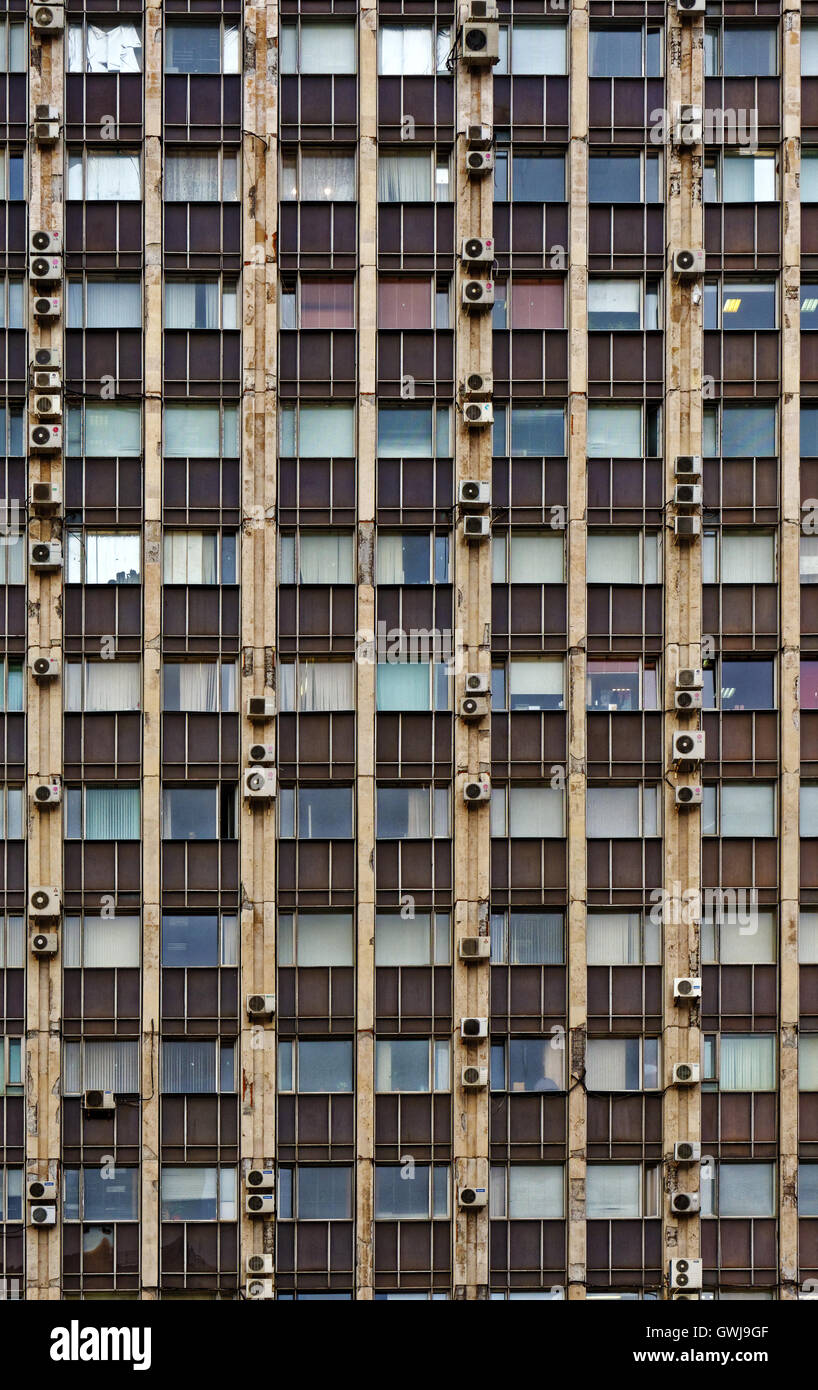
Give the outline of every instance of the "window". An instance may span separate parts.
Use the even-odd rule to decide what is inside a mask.
[[[140,787],[88,786],[81,788],[77,787],[65,788],[65,812],[66,838],[93,840],[138,840],[140,836]]]
[[[305,786],[280,788],[278,800],[279,816],[279,834],[281,838],[322,839],[353,838],[353,787],[335,786]]]
[[[211,840],[236,838],[236,789],[234,784],[223,784],[219,786],[192,786],[164,787],[162,793],[162,810],[163,840]]]
[[[442,328],[448,327],[448,312],[445,316],[445,322],[433,324],[433,313],[436,318],[436,283],[428,279],[416,280],[400,278],[378,277],[378,328],[396,330],[430,329],[434,326]]]
[[[601,78],[628,77],[662,77],[662,54],[663,32],[659,27],[640,27],[592,28],[589,34],[589,76]]]
[[[557,710],[565,708],[565,664],[562,658],[536,658],[532,660],[513,658],[506,664],[496,664],[492,666],[491,680],[492,708],[496,710],[524,711]]]
[[[166,531],[163,540],[163,579],[165,584],[235,584],[237,580],[237,538],[234,532],[211,532],[187,531]]]
[[[23,1180],[24,1172],[23,1168],[5,1167],[0,1167],[0,1222],[22,1221],[23,1217]],[[4,1297],[11,1298],[12,1294],[8,1291]]]
[[[818,783],[809,783],[802,781],[800,785],[800,833],[803,838],[818,836]]]
[[[762,583],[775,583],[777,569],[776,538],[774,533],[761,531],[745,532],[731,529],[718,532],[706,532],[703,537],[702,574],[703,583],[741,584]]]
[[[69,530],[67,534],[66,582],[80,584],[139,584],[141,571],[141,533],[107,533]]]
[[[222,662],[211,661],[195,662],[179,662],[165,661],[162,668],[163,684],[163,709],[167,711],[202,712],[235,712],[238,708],[238,667],[236,661]]]
[[[0,454],[5,450],[6,455],[23,455],[25,451],[23,441],[23,412],[21,406],[9,406],[0,404]],[[6,511],[4,519],[9,515]]]
[[[499,301],[499,308],[506,307],[507,324],[498,323],[498,315],[493,316],[493,325],[495,329],[506,326],[516,330],[535,330],[562,329],[564,325],[564,280],[538,280],[514,276],[508,283],[505,297]]]
[[[7,712],[22,711],[23,707],[23,665],[21,661],[5,658],[1,658],[0,663],[0,710]],[[10,549],[8,547],[0,547],[0,552]],[[15,582],[24,582],[22,575],[20,580]],[[20,547],[14,546],[15,552]]]
[[[451,440],[451,411],[449,407],[379,406],[378,411],[377,451],[379,458],[450,457],[452,453]]]
[[[280,536],[280,583],[285,584],[354,584],[354,538],[351,532],[318,532],[302,531],[294,534],[285,534]]]
[[[283,330],[351,328],[355,327],[355,286],[353,280],[322,277],[318,278],[301,276],[292,286],[281,285],[280,294],[280,326]]]
[[[448,1039],[438,1040],[422,1038],[402,1038],[398,1039],[375,1039],[375,1088],[377,1092],[400,1093],[414,1093],[450,1090],[450,1043]]]
[[[609,404],[591,403],[588,409],[587,426],[587,458],[640,458],[645,454],[656,457],[660,452],[660,406],[648,404],[643,411],[642,405]]]
[[[380,24],[378,28],[378,71],[380,76],[433,76],[437,73],[446,74],[446,63],[451,47],[451,32],[449,28],[414,24],[404,26],[393,24]]]
[[[818,1215],[818,1164],[805,1162],[799,1162],[798,1169],[797,1189],[798,1193],[798,1210],[799,1216],[813,1216]]]
[[[139,1094],[139,1041],[87,1040],[63,1043],[62,1092],[68,1095],[80,1094],[89,1089],[98,1089],[119,1094]]]
[[[450,708],[450,677],[448,665],[443,662],[434,663],[418,661],[390,659],[377,664],[376,679],[376,707],[379,712],[396,712],[444,710]]]
[[[586,924],[586,942],[587,964],[591,966],[605,966],[661,964],[661,926],[659,920],[654,920],[653,913],[630,912],[592,911],[588,910]]]
[[[702,432],[703,452],[706,457],[741,458],[774,456],[776,452],[776,407],[772,405],[725,404],[721,407],[705,407],[702,412],[703,428]],[[719,442],[719,425],[721,429],[721,438]]]
[[[589,156],[588,202],[616,204],[658,203],[663,201],[662,163],[660,153],[627,154],[606,152]]]
[[[565,408],[541,405],[516,406],[494,405],[493,451],[495,456],[529,457],[562,456],[565,452]]]
[[[25,186],[25,158],[23,154],[13,154],[7,151],[0,150],[0,200],[5,199],[9,201],[23,201],[26,195]]]
[[[139,1220],[139,1169],[108,1165],[82,1168],[65,1168],[63,1174],[63,1218],[67,1221],[91,1221],[110,1222]]]
[[[138,914],[123,916],[65,916],[63,931],[63,963],[66,968],[140,968],[140,920]]]
[[[736,27],[727,25],[721,30],[714,26],[705,26],[704,60],[705,76],[743,77],[748,76],[776,76],[778,72],[778,41],[777,28],[773,26]]]
[[[352,1201],[352,1167],[336,1165],[301,1165],[295,1168],[278,1168],[277,1213],[279,1219],[318,1220],[349,1219],[353,1216]]]
[[[504,534],[496,534],[492,540],[492,582],[499,583],[554,584],[564,582],[564,539],[561,532],[514,531]]]
[[[799,916],[799,963],[818,963],[818,910],[801,909]]]
[[[523,909],[491,913],[490,919],[492,964],[520,965],[562,964],[564,960],[564,916],[562,912],[547,912]]]
[[[720,291],[718,282],[706,282],[704,288],[704,330],[749,331],[773,329],[777,326],[776,286],[774,282],[723,281]]]
[[[659,314],[659,282],[646,282],[641,279],[604,279],[591,277],[588,281],[587,308],[589,331],[616,331],[656,330],[660,327]]]
[[[27,561],[26,538],[24,534],[16,535],[8,534],[1,538],[10,542],[0,545],[0,584],[24,584],[26,580],[26,569]],[[12,680],[11,673],[18,663],[9,662],[5,664],[9,673],[8,678],[9,694],[13,690],[19,690],[19,699],[22,700],[22,673],[19,679]],[[8,705],[8,708],[22,708],[22,703],[16,706]]]
[[[376,539],[376,580],[377,584],[408,585],[450,582],[449,561],[449,535],[424,532],[416,533],[412,532],[392,533],[379,530]]]
[[[232,1040],[226,1042],[215,1039],[189,1041],[164,1039],[162,1043],[162,1090],[164,1094],[209,1094],[234,1092],[236,1088],[236,1043]]]
[[[759,909],[753,901],[748,906],[737,897],[733,902],[730,889],[721,892],[721,900],[712,907],[707,905],[701,921],[701,957],[703,962],[719,961],[723,964],[749,964],[774,963],[777,956],[777,919],[774,910]]]
[[[292,712],[304,713],[353,710],[355,706],[355,672],[354,663],[347,661],[324,661],[308,659],[298,662],[282,662],[279,668],[278,693],[278,706],[281,713]]]
[[[586,705],[588,710],[626,712],[640,710],[654,710],[659,708],[658,673],[656,663],[633,660],[588,660],[586,670]]]
[[[140,73],[143,69],[143,50],[140,30],[132,24],[102,25],[87,23],[70,23],[68,33],[67,70],[71,73]]]
[[[0,1039],[0,1095],[9,1096],[22,1096],[25,1092],[23,1073],[24,1039],[7,1036]],[[21,959],[18,965],[24,964]]]
[[[491,1090],[496,1091],[527,1092],[565,1091],[565,1033],[557,1027],[550,1038],[510,1038],[504,1042],[491,1044]]]
[[[503,148],[495,148],[494,165],[494,201],[535,202],[564,202],[566,198],[565,156],[550,154],[522,155]]]
[[[234,330],[238,328],[237,300],[238,288],[236,282],[227,282],[215,279],[171,280],[165,282],[164,293],[164,328],[170,330]]]
[[[447,1219],[449,1215],[449,1167],[442,1165],[413,1164],[410,1171],[402,1166],[375,1164],[375,1204],[374,1215],[376,1220]]]
[[[232,966],[238,963],[238,917],[234,914],[198,914],[194,913],[172,914],[162,914],[161,927],[161,962],[164,967],[189,968]]]
[[[25,326],[24,315],[24,297],[23,282],[21,278],[6,276],[0,276],[0,328],[21,329]]]
[[[377,967],[420,966],[449,964],[451,958],[450,935],[450,919],[448,913],[427,913],[415,911],[414,916],[404,917],[401,913],[377,912],[375,918],[375,963]]]
[[[536,76],[561,75],[567,73],[567,27],[560,24],[515,23],[510,26],[501,24],[499,32],[500,62],[493,68],[496,75],[529,75]]]
[[[621,584],[655,584],[659,582],[659,537],[657,533],[630,532],[618,529],[610,532],[592,531],[587,535],[586,569],[586,583]]]
[[[704,674],[703,704],[706,709],[737,710],[770,710],[775,708],[775,661],[746,661],[721,658],[719,662],[705,663]]]
[[[280,197],[284,201],[319,202],[337,202],[354,201],[356,196],[355,159],[353,154],[341,154],[337,152],[300,151],[296,154],[283,155],[281,164],[282,172]]]
[[[202,458],[239,457],[239,427],[238,408],[233,405],[210,403],[169,403],[164,405],[163,424],[163,452],[165,458]]]
[[[495,1219],[526,1220],[560,1219],[564,1217],[564,1170],[561,1164],[512,1164],[508,1165],[492,1165],[490,1169],[490,1218]]]
[[[718,785],[705,785],[701,823],[703,835],[719,834],[727,838],[774,837],[776,833],[776,791],[774,783],[738,783],[724,782]]]
[[[238,1213],[236,1168],[227,1167],[181,1167],[163,1166],[161,1170],[161,1221],[236,1221]]]
[[[451,833],[450,788],[425,785],[414,787],[377,785],[376,790],[376,836],[377,840],[447,838]]]
[[[24,22],[16,22],[12,19],[4,18],[0,23],[0,71],[10,73],[16,72],[21,73],[27,71],[27,59],[26,26]]]
[[[448,156],[436,156],[434,152],[412,150],[394,154],[378,154],[378,201],[385,203],[424,202],[447,202],[452,200],[453,193],[450,187],[450,165]]]
[[[67,281],[68,298],[66,323],[68,328],[109,329],[142,327],[142,305],[141,286],[138,281],[74,278]]]
[[[299,23],[282,23],[280,31],[280,73],[285,74],[354,74],[356,70],[356,28],[354,22],[303,20]]]
[[[818,202],[818,151],[807,149],[802,154],[800,180],[801,199],[802,203],[813,203]]]
[[[170,151],[166,152],[163,188],[164,200],[170,202],[236,202],[239,196],[239,174],[238,155],[226,149],[216,151],[198,151],[194,154]]]
[[[589,1038],[586,1047],[586,1061],[585,1082],[587,1091],[633,1091],[658,1089],[660,1084],[659,1071],[659,1038]]]
[[[278,1083],[280,1091],[304,1093],[347,1093],[353,1091],[353,1043],[348,1040],[329,1039],[313,1040],[300,1039],[296,1041],[278,1041]]]
[[[0,916],[0,969],[22,968],[25,963],[25,941],[24,920],[22,916],[10,915],[4,917]]]
[[[141,408],[140,404],[92,402],[88,401],[79,406],[66,406],[66,453],[70,456],[101,457],[132,457],[141,454]],[[111,454],[114,447],[117,454]]]
[[[354,960],[354,931],[352,914],[336,912],[315,913],[279,913],[278,928],[278,943],[279,964],[306,967],[352,966]]]
[[[353,405],[305,404],[284,404],[279,407],[280,450],[283,457],[352,457],[355,453],[355,414]]]
[[[588,786],[586,806],[586,834],[588,838],[614,839],[652,837],[659,834],[659,786],[642,784],[635,786]]]
[[[802,1031],[799,1036],[798,1047],[799,1090],[804,1092],[818,1090],[818,1035]]]
[[[635,1163],[590,1163],[586,1175],[586,1215],[589,1220],[596,1219],[615,1220],[659,1217],[660,1170],[658,1166]]]
[[[23,839],[23,788],[0,784],[0,838],[13,839]]]
[[[744,149],[740,154],[723,153],[706,156],[703,171],[703,202],[745,203],[774,202],[777,196],[777,156],[774,152],[754,153]]]
[[[239,29],[237,25],[205,23],[189,24],[170,22],[165,27],[165,73],[170,74],[205,74],[236,73],[240,72],[239,49]]]
[[[773,1217],[776,1212],[776,1167],[775,1163],[759,1162],[732,1163],[719,1161],[716,1165],[710,1181],[702,1181],[700,1189],[703,1215],[717,1215],[721,1217]]]
[[[703,1080],[718,1085],[721,1091],[741,1093],[770,1092],[776,1090],[776,1041],[774,1035],[725,1033],[720,1035],[705,1035],[703,1042]]]
[[[811,24],[803,24],[801,32],[801,76],[818,76],[818,26]]]
[[[818,709],[818,661],[802,659],[800,665],[799,692],[801,709]],[[802,574],[801,583],[805,582]],[[803,548],[802,550],[802,565],[803,563]]]
[[[67,194],[68,200],[103,201],[139,201],[142,197],[142,180],[141,161],[138,153],[103,152],[86,150],[84,154],[68,154],[68,173]]]
[[[490,804],[490,824],[492,837],[527,838],[551,838],[562,837],[565,833],[565,801],[563,789],[544,786],[529,786],[513,784],[508,786],[493,786]]]

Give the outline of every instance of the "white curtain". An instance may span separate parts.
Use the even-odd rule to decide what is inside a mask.
[[[749,838],[754,837],[772,837],[775,833],[775,787],[769,784],[737,784],[723,783],[721,789],[721,836]]]
[[[776,917],[774,912],[754,909],[741,914],[742,920],[720,922],[719,932],[719,953],[721,964],[754,964],[773,963],[776,958]]]
[[[15,584],[25,583],[25,576],[27,556],[25,545],[25,537],[21,536],[3,537],[10,543],[0,545],[0,583]]]
[[[564,661],[560,659],[537,659],[531,661],[513,658],[509,663],[509,695],[513,700],[515,708],[520,709],[526,696],[544,696],[557,697],[561,702],[564,698],[565,677],[564,672]]]
[[[137,1041],[87,1041],[83,1043],[65,1043],[63,1047],[63,1080],[62,1093],[68,1095],[77,1094],[88,1089],[98,1089],[128,1094],[139,1094],[139,1045]]]
[[[70,24],[68,36],[68,72],[107,73],[138,73],[142,71],[142,52],[141,35],[137,28],[129,24],[102,27],[87,22],[84,44],[82,25]]]
[[[639,787],[589,787],[587,794],[586,819],[586,833],[588,838],[598,838],[607,839],[640,837],[639,804]]]
[[[531,535],[513,531],[509,537],[510,562],[509,567],[509,582],[514,583],[545,584],[560,583],[564,577],[564,543],[562,535],[535,534]]]
[[[352,201],[355,197],[355,157],[338,154],[312,154],[302,153],[300,167],[300,200],[305,202],[312,201]]]
[[[586,935],[588,965],[624,965],[641,963],[641,917],[639,913],[588,913]]]
[[[218,584],[218,570],[217,559],[218,537],[215,533],[184,531],[165,532],[164,541],[164,582],[170,584]]]
[[[587,1217],[593,1219],[614,1219],[637,1218],[642,1215],[641,1189],[642,1185],[642,1165],[636,1164],[605,1163],[588,1165],[586,1184]]]
[[[749,203],[775,201],[776,193],[776,156],[756,155],[729,155],[724,153],[722,165],[722,200],[726,203],[744,202]],[[804,170],[802,165],[801,177],[802,199],[804,196]]]
[[[404,919],[397,913],[377,913],[375,923],[375,950],[376,964],[380,966],[422,966],[431,964],[431,943],[430,916],[426,913],[416,913],[413,919]]]
[[[216,1040],[180,1041],[164,1040],[162,1046],[162,1092],[173,1094],[195,1094],[214,1093],[219,1089],[217,1083],[217,1058],[218,1044]]]
[[[516,75],[558,75],[566,73],[566,26],[550,24],[513,24],[512,29],[511,53],[512,57],[512,73]]]
[[[818,963],[818,910],[802,910],[799,919],[799,959],[801,963]]]
[[[802,159],[801,164],[800,185],[802,202],[818,202],[818,155],[806,154]]]
[[[415,75],[434,76],[436,69],[435,35],[431,27],[417,25],[405,26],[385,24],[379,27],[379,75]]]
[[[631,1040],[619,1039],[590,1039],[587,1044],[585,1085],[588,1090],[606,1091],[627,1089],[628,1073],[628,1050]]]
[[[509,789],[509,836],[513,838],[554,838],[564,835],[564,796],[560,788],[512,786]]]
[[[591,458],[606,457],[642,458],[642,408],[638,406],[591,404],[588,410],[587,456]]]
[[[351,966],[353,962],[353,924],[351,915],[342,913],[299,914],[297,933],[297,965],[302,966]]]
[[[354,408],[350,405],[302,405],[299,411],[299,429],[298,452],[301,457],[352,457],[355,452],[354,437]]]
[[[186,1203],[192,1203],[191,1217],[205,1219],[201,1204],[213,1204],[209,1219],[215,1219],[218,1209],[218,1169],[214,1167],[199,1167],[163,1167],[161,1174],[162,1215],[164,1219],[181,1219]]]
[[[641,287],[640,282],[633,280],[592,279],[588,280],[588,312],[589,318],[596,313],[607,318],[622,316],[634,321],[637,328],[640,320],[640,309]]]
[[[587,583],[634,584],[641,582],[640,547],[640,538],[638,534],[590,533],[587,539]]]
[[[85,840],[138,840],[140,836],[140,790],[135,787],[108,787],[86,786],[85,791]]]
[[[393,155],[380,154],[378,161],[378,201],[383,202],[432,202],[431,161],[428,153],[412,151]]]
[[[166,201],[197,202],[219,202],[219,154],[200,153],[196,154],[168,154],[165,161],[164,196]]]
[[[139,201],[142,196],[141,163],[139,155],[89,152],[86,156],[85,197],[87,201]],[[81,161],[81,156],[70,157],[69,168],[69,186],[71,182],[73,158]]]
[[[167,281],[165,287],[165,329],[219,329],[219,297],[220,285],[218,281]]]
[[[747,533],[734,534],[725,530],[722,534],[721,578],[723,583],[770,583],[775,581],[775,538],[773,534],[751,535]]]
[[[324,22],[315,20],[301,22],[300,43],[300,62],[282,67],[283,72],[299,72],[303,74],[354,74],[356,70],[356,29],[354,23]],[[285,26],[283,32],[289,37],[295,38],[295,26]]]
[[[87,402],[84,408],[84,423],[85,429],[84,450],[81,446],[79,436],[75,433],[76,447],[69,447],[68,453],[77,454],[84,453],[86,457],[109,457],[138,456],[141,451],[141,407],[137,404]],[[68,413],[73,416],[77,427],[82,426],[81,408]]]
[[[177,457],[215,458],[221,455],[220,435],[220,408],[218,404],[179,405],[175,404],[166,405],[164,413],[164,457]],[[227,439],[227,407],[225,407],[225,436]]]
[[[23,966],[25,962],[25,950],[24,921],[22,917],[9,915],[5,920],[5,931],[0,918],[0,968],[18,968]]]
[[[122,280],[95,280],[89,279],[86,284],[86,297],[84,326],[91,328],[116,328],[141,327],[142,321],[141,298],[141,287],[139,283]],[[83,327],[82,312],[82,285],[78,282],[69,282],[69,297],[72,301],[76,290],[79,303],[79,317],[76,308],[72,309],[71,318],[72,326]]]
[[[138,916],[119,916],[109,919],[100,917],[66,918],[64,936],[65,963],[67,967],[106,968],[138,968],[140,961],[140,921]]]
[[[377,583],[382,584],[400,584],[404,583],[403,536],[399,534],[384,534],[377,537]]]
[[[139,710],[141,703],[141,668],[138,662],[115,660],[94,660],[67,663],[65,669],[67,710],[97,712]]]
[[[282,674],[288,672],[282,694],[282,709],[297,710],[301,712],[322,712],[354,709],[354,666],[352,662],[332,661],[328,662],[306,661],[282,667]],[[297,671],[297,691],[294,687],[294,675]]]
[[[564,959],[564,922],[561,913],[511,911],[508,921],[508,941],[507,960],[509,965],[550,964],[561,964]]]
[[[219,666],[214,662],[179,663],[179,710],[191,712],[212,712],[218,710],[218,688]]]
[[[818,1034],[809,1034],[801,1031],[798,1042],[799,1091],[818,1091]]]
[[[353,536],[349,533],[319,533],[301,532],[299,547],[299,583],[329,585],[353,582]]]
[[[512,1164],[508,1171],[508,1214],[511,1219],[534,1219],[561,1218],[564,1213],[564,1171],[562,1165],[546,1165]]]
[[[721,1039],[719,1084],[722,1091],[746,1092],[755,1091],[771,1091],[775,1089],[775,1040],[773,1036],[739,1036],[723,1033]]]

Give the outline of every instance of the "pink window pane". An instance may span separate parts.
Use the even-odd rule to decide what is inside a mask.
[[[305,279],[301,283],[301,328],[309,329],[354,328],[354,285],[352,281],[327,279]]]
[[[378,326],[383,329],[430,329],[432,325],[432,298],[431,283],[427,281],[397,280],[381,280],[379,282],[379,301]]]
[[[533,281],[514,279],[511,284],[511,329],[560,329],[564,327],[563,290],[563,281]]]
[[[802,661],[800,667],[800,708],[805,709],[818,709],[818,661]]]

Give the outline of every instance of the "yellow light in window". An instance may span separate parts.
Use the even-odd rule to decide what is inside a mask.
[[[723,313],[734,313],[738,312],[741,302],[741,297],[726,299],[723,306]]]

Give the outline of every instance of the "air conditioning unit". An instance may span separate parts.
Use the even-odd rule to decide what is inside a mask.
[[[499,16],[498,6],[495,0],[472,0],[470,6],[468,19],[473,20],[497,20]]]
[[[268,1253],[251,1254],[246,1257],[245,1268],[247,1274],[253,1276],[272,1275],[274,1271],[274,1258],[272,1254]]]
[[[671,1290],[682,1289],[688,1290],[692,1289],[697,1290],[702,1288],[703,1262],[701,1258],[693,1259],[685,1257],[669,1260],[669,1282]]]
[[[61,798],[61,781],[59,777],[54,777],[48,782],[36,786],[33,792],[33,802],[38,809],[49,809],[60,804]]]
[[[701,1143],[697,1141],[686,1140],[678,1141],[674,1144],[674,1160],[678,1163],[688,1163],[700,1161],[701,1155]]]
[[[470,149],[484,149],[491,145],[493,138],[493,131],[491,126],[486,124],[469,124],[466,129],[465,133],[467,143]]]
[[[30,890],[28,902],[28,914],[30,919],[41,921],[59,919],[61,912],[61,896],[58,887],[37,886]]]
[[[60,232],[43,229],[32,229],[29,235],[29,255],[61,256],[63,252],[62,238]]]
[[[61,487],[55,483],[38,482],[31,485],[29,502],[32,511],[38,515],[45,515],[52,514],[60,508],[62,500]]]
[[[688,516],[676,516],[674,523],[674,534],[678,540],[693,540],[700,536],[701,532],[701,519],[697,516],[692,515]]]
[[[28,1201],[48,1203],[57,1201],[58,1187],[56,1181],[50,1180],[45,1180],[35,1177],[28,1177],[26,1181],[26,1193]]]
[[[275,1173],[273,1168],[267,1168],[258,1167],[249,1169],[246,1179],[246,1186],[258,1191],[275,1191]]]
[[[705,250],[689,248],[680,248],[672,253],[672,273],[680,279],[690,279],[699,278],[705,273]]]
[[[470,1066],[462,1067],[461,1074],[461,1085],[464,1090],[473,1090],[484,1089],[488,1086],[489,1072],[487,1067]]]
[[[58,658],[40,655],[41,656],[32,655],[29,659],[29,667],[35,679],[39,681],[44,680],[58,678],[60,674],[60,662]]]
[[[704,676],[703,668],[678,668],[676,674],[676,688],[682,690],[703,690]]]
[[[467,963],[477,963],[490,959],[491,953],[491,944],[489,936],[465,936],[460,938],[458,948],[459,958]]]
[[[477,397],[492,396],[493,392],[493,372],[475,372],[467,375],[462,388],[464,396]]]
[[[50,146],[58,142],[60,131],[60,115],[58,107],[38,104],[35,108],[35,117],[33,127],[34,141],[41,146]]]
[[[266,765],[270,765],[275,763],[275,746],[266,744],[257,743],[251,745],[249,751],[249,757],[251,762],[255,764]]]
[[[32,373],[32,387],[35,392],[42,392],[59,393],[62,388],[62,377],[58,371],[38,370],[34,369]]]
[[[270,801],[276,798],[276,773],[274,769],[254,766],[244,770],[244,798],[249,801]]]
[[[696,710],[701,710],[703,705],[703,692],[700,690],[676,690],[674,698],[674,704],[676,709],[681,711],[688,712]]]
[[[702,143],[703,135],[703,116],[701,106],[684,103],[676,103],[674,107],[673,138],[673,144],[680,149],[694,148]]]
[[[488,698],[484,696],[465,696],[459,703],[458,716],[466,722],[479,720],[488,716],[490,712],[490,704]]]
[[[491,785],[490,778],[484,774],[474,779],[467,779],[463,786],[463,799],[465,804],[470,807],[490,802],[491,792]]]
[[[86,1112],[100,1113],[111,1115],[116,1111],[116,1102],[113,1092],[93,1089],[84,1092],[82,1100],[82,1109]]]
[[[670,1202],[671,1211],[676,1214],[683,1215],[691,1215],[697,1213],[700,1208],[700,1201],[698,1193],[685,1192],[676,1192],[671,1195]]]
[[[33,281],[44,284],[57,283],[62,280],[62,257],[54,255],[36,255],[29,258],[29,278]]]
[[[59,319],[61,314],[61,300],[59,296],[53,297],[37,296],[33,302],[33,312],[36,319],[41,322]]]
[[[700,1079],[700,1065],[697,1063],[682,1062],[674,1064],[672,1074],[672,1085],[677,1086],[686,1086],[698,1084]]]
[[[246,1296],[247,1300],[252,1301],[273,1300],[274,1296],[272,1279],[252,1279],[247,1281],[246,1290]]]
[[[49,542],[31,542],[29,546],[29,558],[31,569],[48,572],[60,570],[62,564],[62,546],[60,542],[51,541]]]
[[[47,424],[43,423],[29,427],[29,449],[33,452],[58,452],[62,450],[63,435],[62,426],[58,424]]]
[[[488,1202],[488,1189],[484,1187],[463,1186],[458,1188],[457,1196],[459,1209],[468,1210],[486,1207]]]
[[[495,258],[494,240],[490,238],[482,238],[475,235],[462,239],[461,248],[461,260],[465,263],[472,265],[491,265]]]
[[[494,152],[490,150],[475,150],[467,150],[465,157],[465,166],[467,174],[473,178],[481,177],[493,171],[494,167]]]
[[[60,373],[62,365],[61,349],[54,347],[42,347],[35,350],[32,364],[35,370],[55,371]]]
[[[34,32],[37,38],[60,33],[64,28],[64,10],[62,5],[32,5],[30,13],[31,21]]]
[[[489,539],[491,532],[489,517],[471,516],[465,516],[461,522],[462,536],[468,543],[476,543]]]
[[[474,279],[469,279],[462,285],[462,305],[468,312],[480,312],[491,308],[494,303],[495,295],[493,282]]]
[[[490,676],[475,672],[471,672],[466,675],[464,683],[464,689],[467,694],[474,695],[488,694],[490,690]]]
[[[462,28],[461,51],[463,62],[469,67],[491,67],[499,61],[499,25],[495,22],[475,22],[467,21]]]
[[[674,473],[677,478],[691,479],[701,477],[702,471],[702,456],[676,456],[674,466]]]
[[[675,787],[674,797],[676,806],[681,808],[690,807],[697,805],[701,805],[703,801],[703,788],[699,785],[684,785]]]
[[[254,1192],[245,1196],[245,1210],[248,1215],[255,1218],[260,1218],[273,1216],[275,1212],[275,1193],[268,1193]]]
[[[31,936],[30,941],[32,954],[37,957],[47,957],[56,956],[58,949],[58,934],[54,932],[37,932]]]
[[[687,1001],[702,998],[702,979],[698,977],[679,977],[674,979],[674,1000]]]
[[[676,507],[701,507],[703,498],[702,488],[701,484],[687,483],[676,484],[674,489],[673,500]]]
[[[33,412],[39,419],[60,419],[62,414],[62,404],[60,394],[52,395],[35,395],[33,402]]]
[[[276,1006],[276,997],[274,993],[250,994],[246,996],[246,1010],[249,1017],[256,1020],[272,1018],[275,1014]]]
[[[458,503],[462,511],[484,511],[489,507],[491,498],[490,483],[471,479],[462,479],[458,486]]]
[[[56,1226],[56,1204],[48,1205],[32,1205],[29,1209],[29,1224],[35,1226]]]
[[[682,18],[706,13],[706,0],[676,0],[676,10],[678,15]]]
[[[460,1031],[462,1040],[466,1042],[475,1042],[488,1037],[488,1017],[463,1017],[461,1021]]]
[[[672,742],[672,754],[674,762],[701,762],[705,756],[705,733],[701,730],[674,732]]]
[[[494,418],[492,403],[487,402],[468,402],[463,405],[463,420],[468,427],[473,428],[485,426],[493,424]]]
[[[274,717],[276,710],[276,703],[274,697],[268,696],[253,696],[248,698],[246,708],[248,720],[262,722]]]

